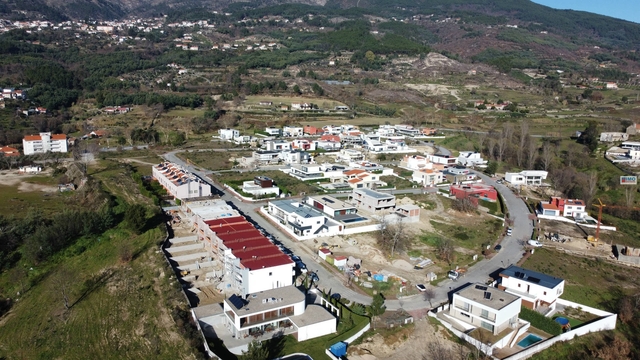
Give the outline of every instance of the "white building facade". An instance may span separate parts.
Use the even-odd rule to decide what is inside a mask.
[[[25,155],[30,155],[51,152],[67,153],[67,136],[64,134],[51,134],[51,132],[43,132],[38,135],[28,135],[23,138],[23,151]]]

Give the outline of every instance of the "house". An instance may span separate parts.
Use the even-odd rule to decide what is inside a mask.
[[[487,160],[482,159],[482,155],[478,152],[472,151],[461,151],[457,159],[457,164],[467,167],[481,166],[481,167],[487,164]]]
[[[630,135],[638,135],[636,134],[640,133],[640,124],[634,123],[633,124],[628,126],[626,129],[626,133]]]
[[[246,339],[247,344],[256,334],[273,333],[280,332],[293,335],[299,342],[331,334],[336,332],[337,320],[333,314],[322,306],[328,304],[306,304],[306,295],[294,286],[289,286],[250,294],[245,297],[236,295],[232,295],[223,301],[223,311],[224,317],[222,329],[226,328],[230,331],[234,339]]]
[[[326,214],[333,219],[340,221],[346,220],[354,218],[359,218],[357,214],[357,208],[351,204],[327,195],[320,195],[316,196],[310,196],[305,198],[305,203],[309,206],[318,210]]]
[[[407,136],[411,137],[420,136],[422,130],[418,129],[417,129],[410,125],[404,125],[400,124],[402,125],[396,125],[394,126],[396,134],[401,135]]]
[[[380,125],[375,134],[381,137],[385,137],[394,136],[396,131],[394,126],[390,125]]]
[[[327,141],[336,142],[340,142],[341,140],[340,136],[336,135],[327,134],[323,134],[320,138],[321,141]]]
[[[498,288],[514,295],[521,297],[522,301],[522,306],[534,310],[539,310],[542,308],[548,308],[550,312],[556,309],[556,301],[563,293],[565,283],[563,279],[554,277],[534,271],[512,265],[499,273],[500,281]]]
[[[283,129],[283,136],[288,137],[300,137],[304,135],[302,127],[290,126],[284,126]]]
[[[259,104],[261,106],[272,106],[273,104],[273,102],[269,101],[260,101]]]
[[[350,107],[342,105],[340,106],[335,106],[334,109],[336,111],[348,111]]]
[[[107,136],[107,132],[104,130],[96,130],[89,133],[89,137],[94,138],[101,138]]]
[[[560,213],[561,215],[560,209],[555,205],[551,203],[546,203],[540,202],[538,206],[538,210],[540,214],[548,216],[561,216]]]
[[[229,128],[225,129],[219,129],[218,132],[220,139],[225,140],[232,140],[240,135],[239,131],[234,129],[230,129]]]
[[[511,173],[507,172],[504,177],[505,181],[513,185],[532,185],[537,186],[542,185],[542,181],[546,179],[548,174],[548,171],[525,170],[518,173]]]
[[[43,107],[36,107],[36,113],[39,114],[45,114],[47,113],[47,109]]]
[[[425,128],[421,129],[421,135],[426,136],[432,136],[437,135],[437,129],[433,128]]]
[[[280,160],[280,151],[269,150],[263,151],[259,151],[252,152],[252,158],[253,162],[256,162],[260,164],[267,164],[278,163]]]
[[[546,215],[571,217],[578,218],[583,218],[586,213],[586,206],[584,200],[574,199],[565,199],[557,197],[551,197],[551,198],[546,209],[544,206],[539,207],[543,210],[549,210],[547,211],[542,211],[542,214]],[[552,211],[556,212],[556,214],[552,214]]]
[[[287,141],[283,140],[273,140],[269,141],[265,141],[262,146],[268,151],[282,151],[291,150],[291,143]]]
[[[476,179],[477,175],[469,170],[469,169],[462,166],[456,166],[454,167],[449,167],[443,170],[443,174],[446,181],[453,184],[466,183],[470,182]]]
[[[25,155],[31,155],[40,153],[55,152],[67,153],[67,136],[64,134],[51,134],[51,132],[43,132],[38,135],[28,135],[23,138],[23,150]]]
[[[496,288],[491,287],[478,283],[474,283],[467,286],[453,293],[451,306],[449,312],[450,316],[471,328],[482,328],[496,335],[509,328],[515,328],[518,323],[518,316],[521,309],[522,301],[520,297]]]
[[[255,140],[256,139],[249,135],[240,135],[242,136],[237,136],[232,139],[233,142],[237,144],[248,144],[254,142]]]
[[[267,209],[268,213],[276,218],[282,226],[298,236],[333,236],[341,233],[343,229],[343,225],[329,219],[323,212],[305,205],[297,200],[288,200],[283,200],[269,201]]]
[[[309,103],[292,103],[291,106],[291,110],[310,110],[314,108],[313,104]]]
[[[266,126],[265,131],[269,136],[281,136],[282,134],[282,130],[278,128],[272,127],[267,127]]]
[[[429,168],[430,163],[425,156],[415,155],[405,155],[400,163],[400,167],[401,167],[413,170],[425,169]]]
[[[303,128],[303,133],[309,135],[319,135],[323,133],[323,130],[320,128],[314,127],[316,126],[305,125]]]
[[[618,89],[618,85],[614,82],[607,82],[605,86],[606,89],[613,89],[617,90]]]
[[[354,189],[351,197],[355,203],[357,208],[373,213],[389,211],[393,210],[395,207],[395,196],[390,194],[383,193],[364,188]]]
[[[600,142],[612,142],[627,141],[629,137],[629,134],[625,132],[626,133],[620,132],[604,132],[600,134]]]
[[[386,186],[386,183],[380,180],[380,175],[372,173],[362,169],[354,169],[350,170],[344,171],[343,176],[344,174],[343,182],[349,185],[352,189],[368,188],[370,189],[379,186]]]
[[[338,161],[351,162],[358,161],[362,161],[364,160],[364,156],[360,151],[352,149],[341,149],[339,155],[338,153],[337,159]]]
[[[42,170],[43,169],[39,166],[21,166],[23,167],[19,167],[19,173],[24,174],[37,174],[41,172]]]
[[[280,189],[273,184],[273,180],[265,176],[257,176],[251,181],[244,181],[242,187],[242,191],[246,193],[251,194],[255,196],[261,196],[273,194],[277,196],[280,194]]]
[[[312,141],[307,139],[294,139],[291,144],[292,149],[297,149],[304,150],[313,151],[317,148],[315,148],[316,143]]]
[[[181,200],[189,198],[206,197],[211,196],[211,186],[196,175],[188,172],[177,165],[169,162],[164,162],[152,167],[152,175],[167,192],[174,197]]]
[[[416,205],[398,205],[395,209],[395,214],[401,218],[403,222],[419,222],[420,214],[420,207]]]
[[[307,164],[311,162],[312,158],[309,153],[305,151],[295,150],[287,150],[279,153],[279,158],[283,163],[288,164]]]
[[[306,180],[319,179],[324,178],[324,171],[321,165],[315,164],[307,164],[309,165],[303,164],[305,165],[292,165],[289,174],[294,177],[298,178],[302,180]]]
[[[318,255],[321,259],[326,261],[327,257],[328,256],[332,255],[332,253],[329,249],[325,248],[320,248],[318,251]]]
[[[456,164],[458,159],[449,155],[437,154],[428,154],[427,157],[428,161],[437,164],[441,164],[451,166]]]
[[[412,181],[417,183],[425,187],[434,186],[443,182],[444,182],[444,177],[442,172],[438,170],[425,168],[426,169],[415,170],[412,175]]]
[[[450,194],[457,199],[470,199],[477,204],[477,200],[479,199],[492,202],[496,202],[498,194],[496,190],[493,186],[485,184],[479,183],[472,183],[474,184],[462,185],[450,185]]]
[[[336,151],[341,149],[342,145],[340,141],[331,141],[319,140],[314,142],[317,149],[322,149],[328,151]]]
[[[0,152],[6,157],[15,157],[20,156],[20,151],[12,147],[4,146],[0,148]]]

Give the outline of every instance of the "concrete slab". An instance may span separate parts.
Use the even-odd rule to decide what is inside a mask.
[[[196,250],[200,250],[204,248],[204,244],[202,243],[195,243],[197,244],[179,245],[175,246],[175,245],[165,249],[169,254],[173,255],[177,253],[191,251]]]
[[[198,260],[203,260],[208,259],[209,255],[207,252],[198,252],[198,253],[176,256],[171,257],[170,259],[178,263],[183,262]]]
[[[198,239],[196,235],[191,236],[181,237],[180,237],[169,239],[169,242],[172,244],[176,244],[188,242],[197,241]]]

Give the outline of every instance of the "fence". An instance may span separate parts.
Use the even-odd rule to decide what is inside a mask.
[[[605,311],[593,308],[580,304],[561,299],[557,299],[558,304],[566,306],[574,307],[601,317],[600,319],[584,324],[572,330],[538,343],[524,350],[503,359],[504,360],[517,360],[527,358],[534,354],[550,347],[554,344],[560,341],[566,341],[574,339],[577,336],[581,336],[593,332],[616,329],[617,314],[610,313]]]
[[[494,348],[480,341],[456,329],[449,323],[445,321],[440,321],[441,324],[455,335],[469,343],[487,355],[491,357]],[[437,313],[449,309],[449,305],[448,303],[442,304],[436,307],[433,311],[428,313],[428,315],[437,319]]]

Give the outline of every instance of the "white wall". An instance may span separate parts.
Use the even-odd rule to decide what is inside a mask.
[[[514,277],[502,278],[502,279],[502,285],[508,289],[515,291],[527,293],[527,286],[529,286],[529,290],[528,293],[537,298],[548,303],[552,303],[563,293],[564,289],[564,281],[562,282],[552,289],[535,284]],[[520,287],[517,285],[520,284]],[[544,294],[546,291],[546,295]]]
[[[293,265],[295,264],[292,263],[273,267],[248,271],[248,276],[242,280],[247,294],[293,285]]]
[[[297,336],[299,341],[303,341],[322,336],[330,334],[336,332],[336,319],[330,319],[323,322],[317,323],[302,327],[298,328],[298,332]],[[316,305],[310,305],[313,306],[318,306]]]

